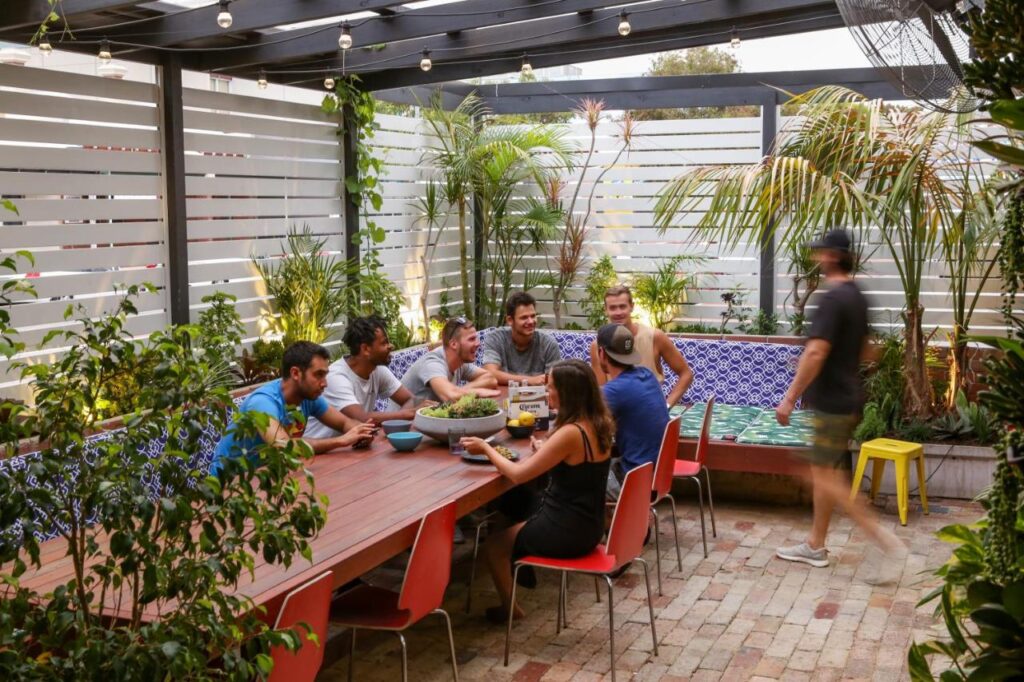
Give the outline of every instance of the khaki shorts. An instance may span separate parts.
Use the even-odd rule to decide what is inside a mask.
[[[847,459],[849,451],[849,442],[860,420],[860,415],[854,414],[832,414],[820,412],[816,412],[813,419],[814,433],[812,446],[802,454],[812,465],[837,468],[844,465]]]

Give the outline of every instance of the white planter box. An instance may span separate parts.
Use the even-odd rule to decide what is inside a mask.
[[[996,461],[995,449],[989,447],[925,443],[925,465],[927,481],[926,491],[929,497],[941,498],[972,499],[991,483]],[[882,494],[895,495],[895,466],[887,461],[880,489]],[[916,498],[918,484],[916,468],[912,462],[910,476],[911,497]],[[865,471],[865,477],[861,487],[865,491],[870,490],[869,478],[873,470],[870,463]],[[855,449],[854,467],[860,449]]]

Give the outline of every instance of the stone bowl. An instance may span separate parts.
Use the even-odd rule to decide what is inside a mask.
[[[424,415],[420,410],[417,411],[412,426],[418,431],[444,444],[448,444],[448,429],[460,428],[465,430],[465,435],[486,438],[497,433],[505,428],[506,419],[504,411],[499,409],[496,413],[485,417],[462,419],[441,418]]]

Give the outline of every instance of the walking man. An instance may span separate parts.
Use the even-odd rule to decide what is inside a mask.
[[[833,508],[840,506],[889,556],[898,552],[904,547],[895,535],[881,527],[866,506],[856,499],[850,500],[850,483],[839,467],[848,455],[848,444],[859,419],[865,397],[859,367],[868,339],[868,301],[852,278],[853,258],[850,236],[843,230],[833,230],[809,245],[825,279],[828,289],[821,298],[812,320],[805,349],[800,359],[794,379],[776,410],[777,421],[787,426],[797,400],[802,394],[815,412],[815,428],[813,445],[806,455],[810,461],[810,483],[813,495],[813,523],[806,541],[794,546],[778,548],[776,554],[781,559],[806,563],[816,567],[828,566],[829,558],[825,543]]]

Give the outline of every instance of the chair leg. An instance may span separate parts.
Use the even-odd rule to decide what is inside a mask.
[[[567,610],[567,599],[569,576],[569,572],[563,572],[563,589],[562,596],[563,602],[562,606],[563,622],[563,629],[568,629]]]
[[[702,466],[702,469],[705,475],[707,485],[708,505],[709,507],[711,520],[713,537],[717,537],[717,533],[715,515],[712,496],[709,470],[706,466]]]
[[[556,618],[556,635],[561,633],[563,618],[564,598],[565,582],[565,573],[564,570],[561,574],[559,584],[559,591]]]
[[[926,516],[929,514],[927,498],[926,485],[925,464],[923,454],[916,459],[918,482],[918,488],[923,512]]]
[[[656,557],[657,577],[659,595],[662,595],[661,563],[660,544],[656,511],[653,505],[650,508],[650,512],[654,522],[652,529],[652,533],[654,537]]]
[[[704,556],[706,559],[708,556],[708,552],[706,540],[706,529],[703,498],[703,487],[698,476],[688,477],[697,485],[700,515],[702,539]]]
[[[356,636],[357,630],[354,626],[351,631],[350,659],[348,675],[348,682],[353,682],[354,676],[354,664],[356,645]]]
[[[450,618],[448,614],[444,609],[438,608],[432,612],[436,614],[439,614],[445,619],[450,648],[451,663],[453,676],[455,682],[458,682],[458,673],[454,640],[452,626]]]
[[[594,584],[596,600],[597,604],[601,602],[600,590],[597,576],[594,579]]]
[[[675,543],[677,558],[677,566],[679,571],[682,572],[680,545],[678,535],[676,506],[673,497],[670,495],[668,499],[670,503],[672,519],[672,525]]]
[[[658,642],[655,627],[655,620],[653,608],[653,603],[650,585],[649,574],[649,567],[647,561],[638,556],[638,560],[642,565],[644,570],[645,584],[647,592],[647,597],[652,635],[653,643],[653,652],[656,657],[658,654]]]
[[[504,659],[504,666],[507,667],[509,658],[510,648],[510,640],[515,604],[517,581],[521,564],[515,564],[513,573],[512,588],[508,610],[508,615]]]
[[[489,521],[489,516],[477,524],[472,556],[465,609],[466,613],[471,613],[471,607],[472,593],[475,577],[475,572],[477,563],[481,532],[487,525]]]
[[[613,582],[609,575],[604,576],[608,589],[608,602],[609,624],[610,641],[611,681],[615,682],[615,652],[614,633],[615,629],[614,624],[614,615]]]
[[[403,634],[398,631],[394,631],[399,640],[401,647],[402,673],[402,682],[408,682],[408,672],[407,649],[406,641]]]

